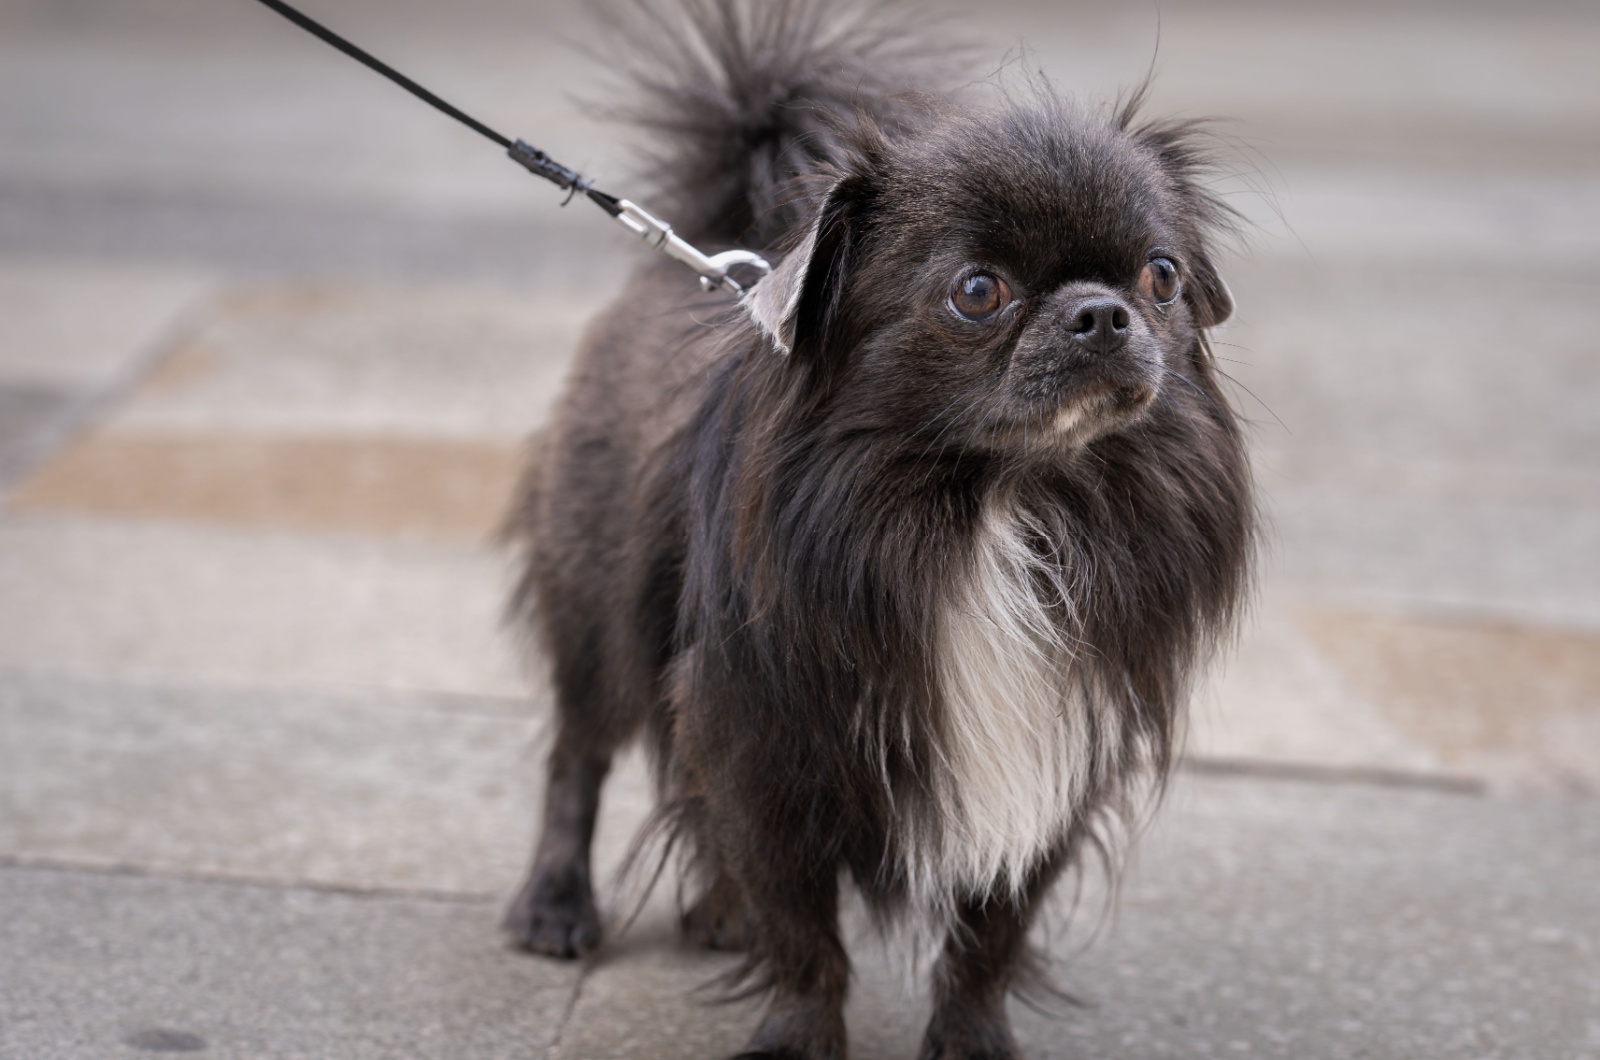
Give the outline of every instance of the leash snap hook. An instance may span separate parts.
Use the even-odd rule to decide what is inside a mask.
[[[761,277],[771,273],[773,267],[766,259],[751,251],[739,249],[733,249],[710,256],[708,260],[717,271],[719,278],[715,280],[703,273],[700,277],[700,285],[709,292],[720,285],[728,287],[734,294],[743,294],[745,289],[730,277],[728,270],[734,266],[747,266],[760,272]]]
[[[710,257],[674,233],[671,226],[629,200],[617,201],[616,221],[650,246],[691,267],[699,274],[701,284],[707,291],[720,287],[738,295],[746,289],[730,276],[728,270],[734,266],[747,266],[758,270],[764,275],[771,272],[772,265],[760,256],[748,250],[728,250]]]

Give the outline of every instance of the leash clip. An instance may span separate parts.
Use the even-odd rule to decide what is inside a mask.
[[[772,265],[759,255],[747,250],[731,250],[708,256],[675,234],[670,225],[628,200],[617,200],[618,211],[613,215],[617,221],[647,244],[694,269],[699,275],[702,287],[708,291],[721,287],[739,296],[746,289],[728,273],[732,266],[747,266],[757,270],[764,276],[772,271]]]

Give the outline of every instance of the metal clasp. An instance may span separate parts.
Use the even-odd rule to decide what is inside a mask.
[[[708,291],[720,287],[736,294],[743,294],[746,289],[730,276],[729,269],[734,266],[749,266],[764,275],[772,271],[772,265],[759,255],[747,250],[731,250],[708,256],[675,234],[669,225],[629,200],[618,200],[619,212],[614,215],[617,221],[651,246],[694,269],[699,275],[702,286]]]

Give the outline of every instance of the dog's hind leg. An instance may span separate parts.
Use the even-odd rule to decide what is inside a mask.
[[[686,941],[693,945],[716,951],[744,951],[751,948],[753,928],[739,884],[728,871],[702,821],[694,834],[697,875],[705,885],[680,918],[680,929]]]
[[[598,947],[601,932],[591,879],[590,850],[598,810],[601,787],[610,767],[611,748],[597,754],[597,749],[571,737],[571,726],[564,724],[549,758],[546,792],[541,829],[530,873],[507,913],[504,923],[522,949],[563,959],[580,957]]]
[[[744,951],[750,947],[752,929],[736,883],[727,875],[719,875],[682,915],[680,924],[684,937],[692,944],[715,951]]]
[[[529,875],[506,915],[505,925],[518,945],[531,952],[567,959],[583,956],[599,946],[601,931],[592,885],[591,849],[602,787],[616,750],[634,735],[642,721],[641,712],[607,675],[598,629],[577,620],[546,625],[547,645],[554,662],[553,675],[557,703],[555,740],[548,758],[545,797],[541,825]]]

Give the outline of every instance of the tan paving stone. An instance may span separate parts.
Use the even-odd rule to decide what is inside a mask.
[[[76,513],[122,518],[192,521],[300,532],[392,535],[488,542],[503,521],[527,456],[525,447],[511,440],[433,439],[397,437],[250,437],[227,433],[180,435],[125,431],[93,434],[57,456],[12,494],[11,505],[19,511]]]
[[[1193,705],[1188,753],[1211,762],[1259,761],[1288,766],[1346,769],[1383,769],[1429,775],[1446,773],[1446,763],[1434,749],[1383,715],[1297,626],[1281,601],[1264,602],[1248,624],[1236,650],[1227,657],[1212,684],[1201,691]]]
[[[1524,627],[1448,624],[1380,616],[1305,610],[1293,616],[1296,624],[1337,668],[1343,679],[1379,708],[1384,718],[1412,739],[1433,751],[1445,765],[1514,785],[1600,790],[1600,633]]]

